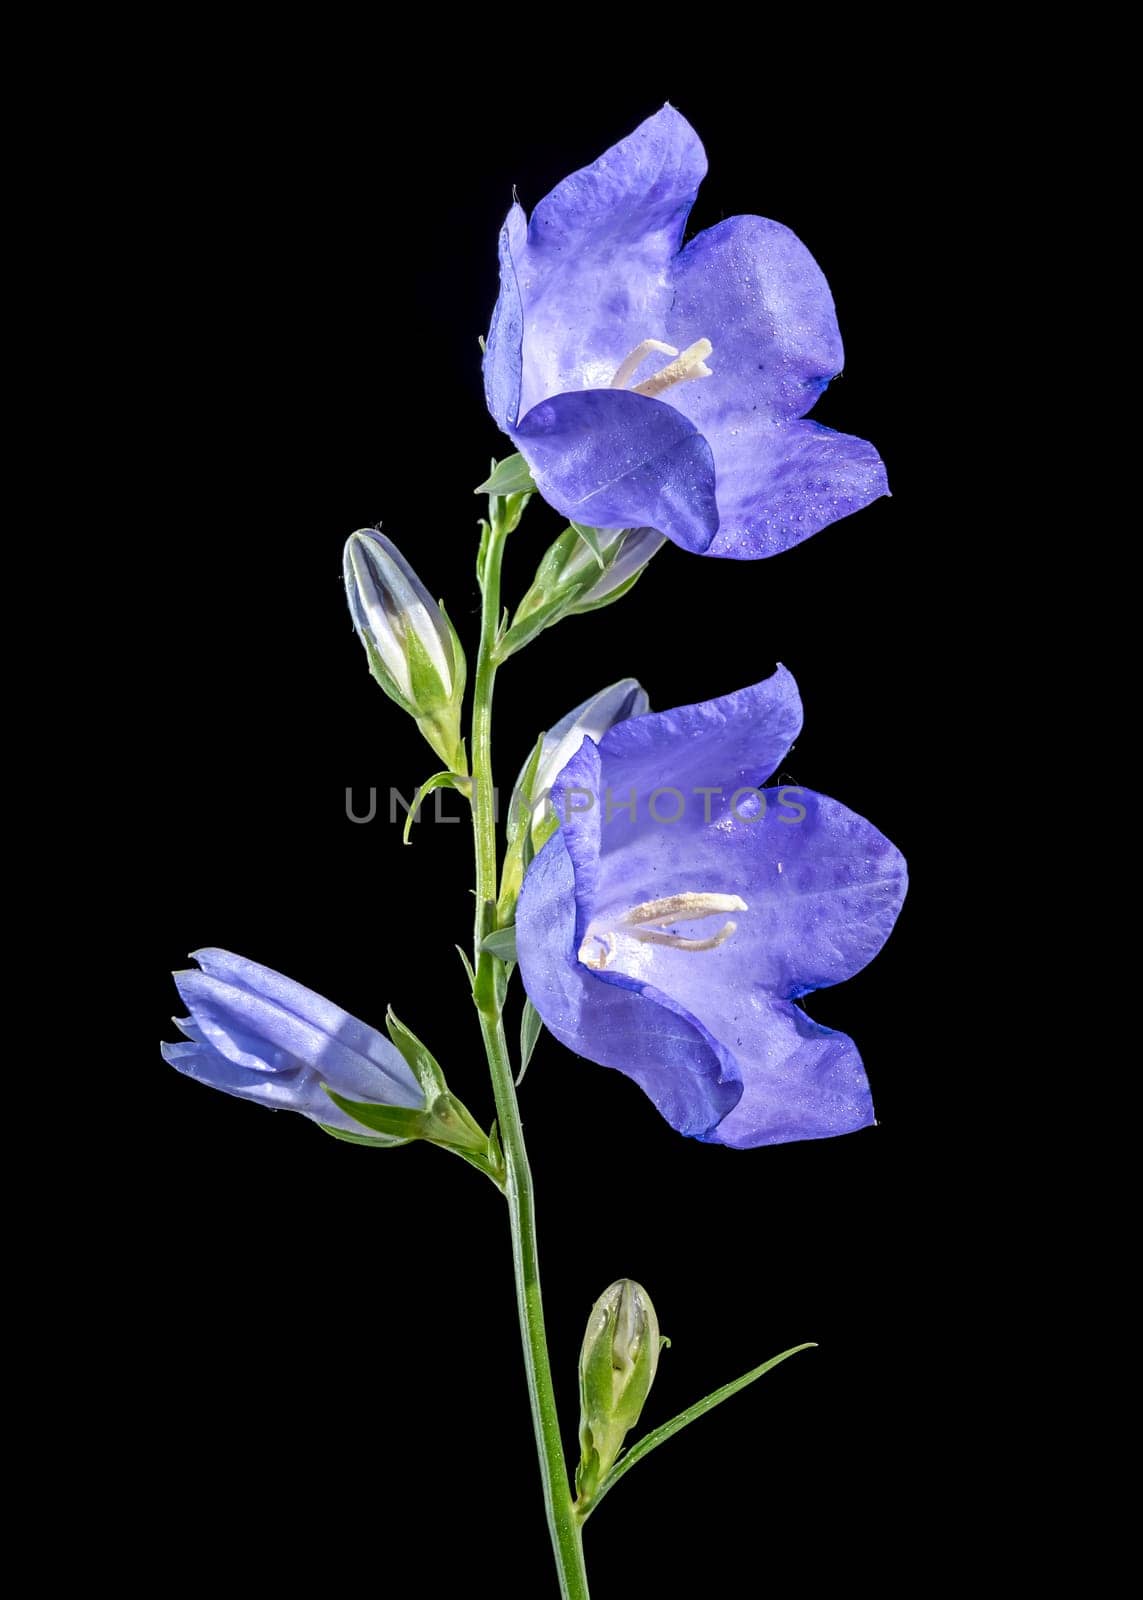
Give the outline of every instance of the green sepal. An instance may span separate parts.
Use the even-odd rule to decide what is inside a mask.
[[[542,1019],[530,999],[527,997],[523,1010],[520,1033],[520,1067],[516,1082],[517,1088],[521,1084],[543,1027]]]
[[[532,834],[532,844],[533,852],[537,853],[559,828],[559,818],[552,810],[547,817],[537,823]]]
[[[498,462],[493,461],[491,474],[473,493],[501,497],[523,493],[530,494],[535,492],[536,486],[525,458],[517,453]]]
[[[408,714],[416,716],[415,707],[397,686],[384,662],[380,653],[367,637],[364,642],[371,675],[390,699]]]
[[[418,1139],[474,1157],[484,1171],[488,1165],[489,1137],[479,1126],[463,1104],[448,1091],[436,1095],[426,1106],[419,1108],[397,1107],[350,1101],[323,1084],[325,1091],[337,1106],[365,1127],[404,1141]]]
[[[447,1092],[447,1085],[443,1072],[435,1058],[425,1045],[401,1022],[390,1007],[387,1011],[385,1022],[390,1039],[414,1074],[427,1102],[431,1104],[436,1097]]]
[[[337,1106],[356,1121],[371,1129],[406,1141],[425,1137],[426,1112],[422,1109],[379,1105],[352,1101],[341,1096],[324,1084],[325,1091]]]
[[[570,616],[586,615],[604,608],[627,595],[647,570],[645,566],[640,568],[621,584],[608,593],[593,601],[587,597],[574,603],[569,607],[566,614]]]
[[[511,799],[507,824],[507,843],[510,850],[520,837],[530,832],[532,793],[547,732],[540,732],[530,756],[521,774]]]
[[[359,1135],[320,1122],[316,1124],[327,1134],[340,1141],[362,1146],[385,1149],[400,1147],[412,1142],[405,1138]]]
[[[471,780],[465,775],[451,771],[443,771],[435,774],[421,785],[409,807],[402,833],[402,842],[407,845],[411,842],[410,837],[412,827],[418,815],[420,807],[430,793],[441,788],[451,788],[471,799]]]
[[[532,793],[546,734],[541,733],[511,796],[507,821],[507,844],[501,871],[500,890],[497,906],[497,925],[503,927],[514,921],[515,909],[525,873],[535,853],[532,837]]]
[[[598,529],[572,522],[570,526],[590,551],[597,564],[600,574],[604,571],[608,563],[600,546]]]
[[[521,617],[519,609],[510,627],[503,635],[497,647],[497,661],[502,663],[547,628],[562,619],[570,609],[567,599],[560,598],[549,602]]]

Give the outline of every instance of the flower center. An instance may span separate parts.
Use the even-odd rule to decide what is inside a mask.
[[[623,359],[611,381],[611,388],[626,389],[636,372],[648,355],[655,351],[676,358],[650,377],[633,386],[633,392],[654,398],[678,383],[711,376],[713,372],[705,363],[714,348],[707,338],[701,338],[681,353],[674,347],[655,339],[645,339]]]
[[[617,936],[648,944],[661,945],[688,952],[708,951],[725,943],[736,931],[737,923],[729,919],[717,933],[704,938],[696,938],[666,931],[669,927],[731,912],[748,910],[747,903],[738,896],[709,892],[684,892],[661,899],[640,903],[602,927],[592,926],[578,951],[578,961],[595,971],[605,969],[615,957]]]

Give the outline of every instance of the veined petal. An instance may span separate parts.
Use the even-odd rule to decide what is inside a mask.
[[[522,311],[522,389],[520,416],[552,394],[588,387],[607,388],[624,357],[647,337],[662,337],[661,324],[671,299],[666,270],[679,247],[688,214],[706,170],[706,156],[694,128],[669,104],[587,167],[570,175],[536,206],[523,240],[511,219],[506,243]],[[503,288],[509,275],[502,266],[503,323],[511,322],[512,287]]]
[[[563,819],[568,846],[586,880],[590,861],[628,847],[648,833],[654,844],[678,853],[677,826],[658,822],[651,811],[652,797],[674,790],[682,795],[684,820],[709,816],[717,822],[730,812],[736,791],[762,785],[786,755],[802,725],[802,706],[795,679],[780,665],[768,679],[724,697],[642,717],[616,725],[604,737],[595,755],[584,745],[553,787],[553,800]],[[589,808],[580,793],[566,806],[559,801],[562,786],[590,792],[596,804]],[[678,803],[671,795],[659,808],[669,814]],[[611,891],[605,884],[590,894],[610,899]],[[581,835],[586,838],[581,867]],[[636,895],[634,902],[652,895]]]
[[[540,492],[553,507],[572,520],[597,528],[652,527],[686,549],[702,553],[708,548],[719,525],[713,458],[708,444],[680,411],[655,399],[620,389],[594,389],[558,394],[533,407],[511,435],[527,459]]]
[[[528,994],[549,1030],[578,1055],[620,1071],[640,1085],[672,1127],[690,1136],[711,1128],[725,1117],[742,1091],[731,1055],[706,1035],[705,1030],[669,998],[605,980],[583,967],[577,960],[575,875],[562,835],[557,833],[531,863],[517,909],[518,947],[522,977]]]
[[[499,236],[500,292],[493,314],[484,354],[483,371],[486,402],[490,413],[502,429],[509,431],[517,422],[520,412],[521,378],[523,341],[523,306],[514,259],[524,250],[527,228],[525,215],[519,204],[513,204]]]
[[[737,428],[722,428],[711,443],[716,452],[720,524],[706,554],[733,559],[756,559],[779,553],[889,493],[885,467],[872,443],[803,420],[772,426],[758,414]]]
[[[698,956],[683,947],[645,942],[621,931],[614,941],[608,968],[669,993],[717,1037],[737,1049],[750,1030],[760,996],[789,1000],[852,977],[877,955],[895,924],[907,889],[906,862],[896,847],[865,819],[829,797],[790,785],[747,793],[706,822],[699,806],[689,808],[676,824],[623,829],[618,819],[603,829],[604,843],[592,910],[593,916],[690,890],[741,897],[746,907],[734,913],[735,932],[725,943]],[[723,1028],[722,992],[734,1002],[733,1020]],[[671,923],[669,931],[694,936],[712,930]],[[608,833],[617,840],[608,854]]]
[[[348,1097],[399,1105],[420,1105],[424,1098],[411,1071],[393,1045],[374,1030],[320,996],[272,970],[218,949],[195,952],[203,971],[176,974],[176,986],[204,1036],[215,1048],[239,1065],[257,1066],[266,1062],[266,1047],[283,1052],[300,1063],[312,1067],[324,1081]],[[261,1042],[255,1053],[247,1048],[250,1038]]]
[[[182,1074],[215,1089],[274,1109],[291,1110],[346,1131],[368,1136],[368,1132],[334,1104],[322,1088],[319,1076],[303,1066],[288,1072],[273,1074],[238,1065],[207,1044],[191,1043],[161,1044],[162,1058]]]
[[[792,1003],[776,1002],[760,1005],[753,1018],[749,1045],[737,1052],[744,1085],[741,1099],[716,1128],[700,1136],[705,1141],[741,1149],[844,1134],[872,1124],[875,1119],[867,1078],[857,1048],[848,1036],[816,1024]]]
[[[682,385],[672,392],[673,403],[694,421],[715,448],[719,432],[744,417],[759,416],[775,422],[801,418],[843,365],[843,352],[833,301],[826,279],[809,251],[787,227],[762,217],[737,215],[695,237],[670,268],[673,299],[665,338],[682,350],[703,337],[713,341],[711,380]]]

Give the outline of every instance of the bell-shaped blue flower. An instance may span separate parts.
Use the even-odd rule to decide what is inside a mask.
[[[516,947],[526,990],[548,1029],[577,1054],[625,1073],[642,1087],[671,1125],[685,1134],[739,1148],[845,1133],[874,1121],[867,1077],[852,1039],[814,1023],[794,1002],[802,995],[851,977],[877,953],[893,926],[906,890],[905,864],[899,851],[867,821],[829,797],[788,786],[764,787],[801,727],[801,703],[793,677],[781,667],[770,679],[723,698],[621,722],[596,742],[586,738],[553,785],[553,800],[562,825],[530,864],[516,910]]]
[[[176,987],[190,1015],[176,1022],[188,1042],[162,1045],[163,1058],[183,1074],[229,1094],[275,1108],[296,1111],[324,1125],[385,1145],[402,1141],[371,1132],[332,1101],[323,1084],[350,1102],[392,1107],[423,1109],[426,1097],[406,1060],[387,1038],[322,997],[267,967],[218,949],[203,949],[193,954],[201,969],[175,973]]]
[[[488,409],[528,462],[538,490],[572,521],[598,528],[653,528],[687,550],[736,559],[766,557],[787,548],[888,492],[884,468],[873,445],[802,419],[844,362],[833,302],[824,276],[805,246],[783,225],[753,215],[728,218],[681,247],[684,227],[707,165],[702,145],[689,123],[668,104],[590,166],[566,178],[527,216],[514,204],[500,238],[500,291],[487,342],[484,369]]]

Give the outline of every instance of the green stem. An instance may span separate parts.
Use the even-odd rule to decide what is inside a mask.
[[[491,719],[500,601],[500,575],[505,533],[495,514],[484,555],[481,639],[475,680],[472,733],[473,818],[476,861],[475,994],[490,1071],[507,1174],[506,1191],[510,1214],[517,1301],[529,1393],[548,1520],[563,1600],[589,1600],[580,1524],[574,1512],[563,1453],[543,1317],[532,1182],[501,1014],[502,963],[479,947],[490,928],[488,907],[497,900],[497,853],[491,756]]]

